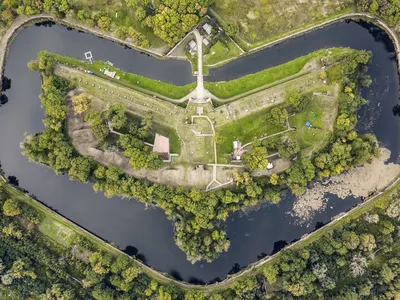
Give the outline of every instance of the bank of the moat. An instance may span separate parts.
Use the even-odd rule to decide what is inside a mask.
[[[69,181],[67,177],[54,175],[52,170],[28,162],[21,154],[20,143],[24,138],[24,131],[39,132],[43,130],[43,111],[36,96],[41,92],[39,75],[28,70],[26,66],[27,62],[36,57],[38,51],[45,49],[58,53],[79,58],[88,50],[92,51],[96,59],[109,60],[122,69],[142,75],[180,85],[194,81],[188,63],[179,61],[160,61],[87,34],[67,30],[59,24],[51,27],[32,26],[21,31],[12,43],[4,75],[11,80],[11,88],[6,92],[9,102],[0,109],[0,141],[0,159],[5,172],[18,178],[21,185],[54,209],[82,226],[122,248],[132,246],[137,248],[143,259],[154,268],[171,274],[186,281],[200,280],[207,282],[219,277],[223,279],[235,263],[244,266],[257,260],[257,256],[272,251],[275,242],[282,240],[289,242],[302,236],[320,222],[328,222],[331,217],[349,209],[360,201],[356,199],[341,200],[333,196],[329,199],[327,212],[317,214],[309,227],[295,226],[295,219],[287,214],[292,208],[293,202],[289,195],[277,206],[270,206],[247,215],[232,214],[227,223],[231,246],[229,251],[211,264],[191,264],[173,242],[171,222],[167,220],[162,211],[157,209],[146,210],[142,204],[117,198],[109,199],[93,192],[91,186]],[[346,46],[373,51],[373,60],[368,72],[373,81],[371,87],[362,93],[371,103],[360,112],[359,130],[373,132],[384,146],[392,151],[391,161],[398,161],[400,136],[396,135],[400,125],[399,118],[393,115],[392,108],[398,101],[398,79],[392,44],[384,32],[371,25],[342,22],[290,40],[227,65],[212,72],[209,79],[220,80],[242,76],[286,61],[320,48],[336,46]],[[128,251],[135,255],[135,248],[129,247]]]

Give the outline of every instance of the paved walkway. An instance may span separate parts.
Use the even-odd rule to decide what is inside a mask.
[[[200,102],[204,101],[204,89],[203,68],[203,61],[202,40],[204,40],[196,28],[193,32],[196,38],[197,46],[198,65],[197,72],[198,72],[197,77],[197,89],[196,87],[197,97],[196,102]]]

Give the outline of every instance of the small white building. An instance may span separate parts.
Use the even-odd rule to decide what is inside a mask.
[[[113,78],[115,77],[116,73],[115,71],[109,71],[108,69],[104,69],[104,72],[103,73],[107,76]]]
[[[233,141],[233,146],[234,150],[235,150],[239,149],[240,145],[240,142],[238,141]]]
[[[209,36],[210,35],[212,31],[212,26],[210,24],[206,23],[203,25],[203,28],[206,32]]]
[[[270,170],[274,167],[272,163],[270,161],[267,166],[267,170]]]
[[[203,44],[206,46],[208,46],[210,43],[208,39],[207,38],[203,38]]]
[[[191,51],[197,51],[197,43],[193,40],[191,40],[188,44],[190,48]]]

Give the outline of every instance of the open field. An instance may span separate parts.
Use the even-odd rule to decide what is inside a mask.
[[[289,0],[278,1],[250,0],[231,0],[223,1],[219,0],[212,8],[222,21],[222,23],[231,24],[235,26],[239,29],[237,35],[244,45],[251,47],[276,39],[280,36],[313,24],[332,18],[344,13],[354,11],[355,7],[353,0],[337,0],[333,1],[325,0],[319,0],[305,1],[297,0],[293,1]]]
[[[154,94],[159,97],[165,97],[173,99],[180,99],[189,94],[195,87],[196,83],[183,86],[178,86],[145,77],[131,73],[126,73],[101,61],[96,61],[92,64],[80,61],[76,59],[52,53],[51,55],[60,63],[73,67],[79,67],[85,70],[92,71],[96,76],[109,79],[108,80],[116,82],[122,85],[126,85],[128,87],[152,94]],[[117,76],[120,76],[120,80],[110,78],[104,75],[100,70],[102,68],[106,68],[111,71],[115,71]]]

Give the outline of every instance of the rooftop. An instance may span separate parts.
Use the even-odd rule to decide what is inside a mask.
[[[211,34],[212,28],[212,26],[210,24],[206,23],[203,25],[203,29],[208,33],[206,34]]]
[[[153,151],[153,152],[157,152],[161,154],[165,153],[169,154],[170,149],[169,138],[166,137],[159,134],[156,134],[154,142]]]

